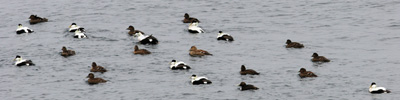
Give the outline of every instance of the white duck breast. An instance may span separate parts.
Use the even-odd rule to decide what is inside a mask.
[[[211,84],[212,82],[205,77],[193,77],[192,75],[192,79],[191,82],[193,85],[204,84]]]
[[[226,33],[219,33],[217,37],[218,38],[219,38],[225,35],[230,36],[230,34]]]
[[[75,31],[74,39],[75,38],[85,38],[88,37],[84,34],[85,33],[80,31],[80,30],[79,30]]]
[[[16,31],[17,34],[28,33],[30,33],[35,32],[33,30],[28,28],[29,27],[18,26],[17,30]]]
[[[171,62],[170,68],[174,70],[179,69],[190,69],[190,66],[189,66],[185,63],[181,61],[177,62]]]
[[[188,31],[191,33],[204,33],[203,29],[202,29],[197,25],[200,23],[195,22],[197,23],[191,23],[188,28]]]
[[[71,25],[69,29],[69,32],[74,32],[79,29],[82,31],[84,31],[84,28],[76,25]]]
[[[21,59],[23,58],[18,58],[14,59],[16,60],[14,64],[14,65],[18,66],[22,66],[26,65],[27,66],[34,65],[31,60]]]
[[[143,33],[139,32],[137,33],[133,36],[138,37],[139,42],[142,44],[157,44],[158,42],[158,40],[154,37],[151,35],[143,35]]]
[[[387,88],[382,87],[378,87],[375,85],[373,85],[369,88],[369,92],[372,93],[386,93],[389,92],[385,89]]]

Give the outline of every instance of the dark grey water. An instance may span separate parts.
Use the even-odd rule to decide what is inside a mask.
[[[4,17],[0,19],[0,78],[0,96],[3,100],[50,99],[124,99],[128,100],[139,99],[245,99],[282,99],[347,100],[395,100],[400,98],[400,86],[396,85],[400,82],[398,70],[400,63],[399,45],[400,37],[400,0],[368,0],[364,1],[348,0],[253,0],[249,1],[243,0],[218,1],[212,0],[197,1],[191,0],[147,0],[143,1],[113,0],[39,0],[32,1],[17,0],[2,0],[0,4],[0,15]],[[149,55],[135,55],[131,52],[138,39],[128,36],[126,28],[131,24],[137,29],[153,35],[159,39],[160,43],[154,46],[148,45],[139,45],[139,47],[147,49],[153,53]],[[103,84],[89,85],[85,82],[92,61],[110,70],[103,74],[95,73],[96,77],[100,77],[110,81]],[[190,34],[185,30],[189,25],[181,22],[185,12],[201,21],[200,25],[207,32],[203,34]],[[86,28],[88,39],[72,39],[72,33],[66,32],[68,27],[73,22]],[[187,71],[170,71],[168,63],[173,59],[183,61],[192,66],[193,70]],[[196,45],[200,49],[207,50],[215,55],[200,58],[188,56],[188,51],[192,45]],[[12,61],[15,55],[20,55],[24,58],[32,60],[37,65],[30,67],[14,67]],[[372,81],[393,91],[389,94],[368,94],[368,88]],[[214,84],[192,86],[189,82],[192,74],[208,77]],[[316,78],[300,79],[297,75],[302,66],[320,76]],[[28,17],[32,14],[48,18],[49,22],[29,26]],[[236,41],[232,42],[217,41],[216,37],[219,30],[232,34]],[[261,73],[257,76],[242,76],[238,73],[242,64]],[[328,63],[318,64],[310,61],[313,51],[332,60]],[[255,91],[239,91],[237,85],[242,81],[255,85],[261,89]],[[286,39],[302,43],[307,47],[302,49],[284,49]],[[16,35],[15,30],[20,23],[34,30],[33,34]],[[77,55],[66,58],[59,55],[62,46],[66,46],[76,51]]]

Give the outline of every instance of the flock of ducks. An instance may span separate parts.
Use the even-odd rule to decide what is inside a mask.
[[[148,44],[153,45],[158,44],[159,41],[155,37],[151,35],[147,35],[143,32],[135,29],[131,24],[126,30],[129,30],[128,34],[137,38],[141,44]],[[193,33],[204,33],[204,31],[199,25],[200,21],[196,18],[190,16],[186,12],[182,21],[184,23],[190,23],[188,28],[188,32]],[[69,32],[75,32],[74,38],[87,38],[85,31],[83,27],[79,26],[75,23],[72,23],[69,27]],[[188,70],[192,68],[185,63],[181,61],[172,60],[170,63],[170,70]],[[193,85],[206,84],[211,84],[212,82],[206,77],[202,76],[198,76],[193,74],[191,77],[191,82]],[[205,50],[199,49],[198,50],[196,46],[192,46],[189,51],[189,55],[193,57],[199,57],[209,55],[213,55]],[[20,56],[18,54],[14,60],[15,61],[14,65],[19,66],[25,66],[36,65],[30,60],[24,59]],[[369,90],[370,93],[390,93],[390,91],[383,87],[377,87],[375,82],[373,82],[370,87]],[[87,78],[90,78],[86,81],[90,84],[95,84],[108,82],[101,78],[95,78],[94,73],[89,73]],[[299,73],[299,78],[313,77],[317,77],[317,75],[310,71],[308,71],[304,68],[300,68]],[[219,31],[217,36],[217,40],[234,41],[233,37],[230,34]],[[259,75],[259,73],[252,69],[247,69],[243,64],[239,73],[242,75]],[[30,18],[30,24],[34,24],[42,22],[46,22],[49,20],[46,18],[41,18],[36,15],[32,15],[28,18]],[[330,62],[330,60],[323,56],[319,56],[317,53],[313,53],[311,61],[314,62]],[[255,86],[250,84],[246,84],[245,82],[241,82],[238,86],[240,86],[239,90],[255,90],[260,89]],[[100,66],[93,62],[91,67],[90,72],[99,72],[103,73],[108,71],[104,67]],[[292,42],[289,38],[286,42],[286,48],[304,48],[303,44],[296,42]],[[74,50],[68,50],[64,45],[61,50],[60,55],[66,57],[76,55]],[[24,27],[19,23],[16,32],[18,34],[35,32],[33,30],[27,27]],[[142,55],[151,54],[151,52],[145,49],[141,49],[136,45],[135,45],[133,53]]]

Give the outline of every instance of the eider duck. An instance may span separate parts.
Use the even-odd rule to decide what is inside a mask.
[[[134,50],[134,52],[132,53],[137,54],[142,54],[142,55],[146,54],[150,54],[151,52],[145,49],[139,49],[137,45],[135,45]]]
[[[323,56],[319,56],[317,53],[313,53],[312,58],[313,56],[312,60],[311,58],[312,62],[329,62],[331,61]]]
[[[135,35],[133,36],[138,37],[139,42],[142,44],[158,44],[158,40],[154,37],[151,35],[145,35],[141,32],[137,32],[139,33],[135,33]]]
[[[66,57],[69,56],[75,55],[75,51],[71,50],[67,50],[65,46],[63,46],[61,50],[62,50],[61,55],[62,56]]]
[[[184,70],[186,69],[190,69],[192,68],[185,63],[181,61],[177,62],[176,60],[172,60],[170,63],[170,69],[175,70],[179,70],[180,69]]]
[[[241,86],[241,88],[238,88],[242,91],[247,90],[255,90],[260,89],[250,84],[246,84],[245,82],[241,82],[238,86]]]
[[[30,21],[29,20],[30,24],[34,24],[42,22],[46,22],[49,20],[47,18],[43,18],[39,17],[36,15],[32,15],[29,17]]]
[[[27,27],[23,27],[22,24],[18,24],[18,28],[16,30],[16,34],[29,33],[35,32],[33,30]]]
[[[197,18],[190,17],[188,13],[185,13],[184,18],[182,21],[184,23],[191,23],[195,20],[199,20]],[[201,21],[197,21],[199,22]]]
[[[91,72],[102,72],[102,73],[107,71],[104,67],[100,66],[96,66],[98,65],[94,62],[92,62],[92,67],[90,71]]]
[[[223,33],[222,31],[219,31],[217,38],[217,40],[222,40],[229,41],[233,41],[234,40],[232,36],[231,35],[227,33]]]
[[[75,32],[74,38],[86,38],[87,37],[84,33],[86,32],[83,32],[79,29],[78,28]]]
[[[316,77],[318,76],[313,73],[314,72],[308,71],[307,72],[305,68],[301,68],[299,72],[300,72],[299,76],[302,78],[309,77]]]
[[[88,78],[90,78],[86,81],[90,84],[94,84],[103,83],[107,82],[107,81],[101,78],[94,78],[94,74],[93,73],[89,73],[87,77]]]
[[[203,29],[202,29],[197,25],[199,24],[198,20],[194,20],[190,25],[189,23],[188,32],[193,33],[204,33]]]
[[[134,35],[139,32],[141,32],[143,34],[145,33],[139,30],[135,30],[135,29],[131,24],[127,29],[127,30],[131,30],[127,33],[132,36],[133,35]]]
[[[303,48],[304,46],[304,45],[297,42],[292,42],[289,38],[286,43],[286,45],[287,43],[286,48]]]
[[[369,88],[369,92],[374,94],[375,92],[376,94],[383,93],[390,93],[390,91],[383,87],[377,87],[375,82],[373,82]]]
[[[15,64],[14,65],[18,66],[22,66],[27,65],[25,66],[35,65],[31,60],[23,59],[21,56],[17,55],[15,59],[14,58]]]
[[[193,74],[191,77],[191,82],[193,85],[206,84],[210,84],[213,83],[209,80],[207,79],[209,78],[203,77],[197,77],[197,76]]]
[[[69,32],[74,32],[79,29],[80,30],[83,32],[85,32],[83,27],[76,25],[76,23],[72,23],[69,27]]]
[[[198,50],[196,46],[192,46],[190,50],[189,51],[189,55],[194,56],[200,56],[209,55],[213,55],[208,52],[204,50],[199,49]]]
[[[259,73],[252,69],[246,69],[244,65],[242,65],[241,68],[240,74],[243,75],[248,75],[246,74],[253,75],[259,75]]]

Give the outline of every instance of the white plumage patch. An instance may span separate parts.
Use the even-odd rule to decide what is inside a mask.
[[[218,34],[217,38],[221,37],[225,35],[231,36],[229,35],[231,34],[225,33],[218,33]]]
[[[24,30],[25,33],[29,33],[29,29],[32,33],[34,31],[32,30],[31,29],[27,27],[19,26],[16,31],[19,31]]]
[[[74,30],[77,30],[82,27],[75,25],[71,25],[69,29],[70,32]]]
[[[369,92],[375,92],[381,90],[386,91],[386,88],[382,87],[377,87],[376,85],[372,85],[369,89]]]
[[[82,32],[78,30],[76,32],[75,30],[75,35],[74,36],[78,38],[86,38],[86,35]]]
[[[204,33],[204,32],[198,25],[198,23],[191,23],[188,28],[188,30],[195,31],[197,31],[199,33]]]

